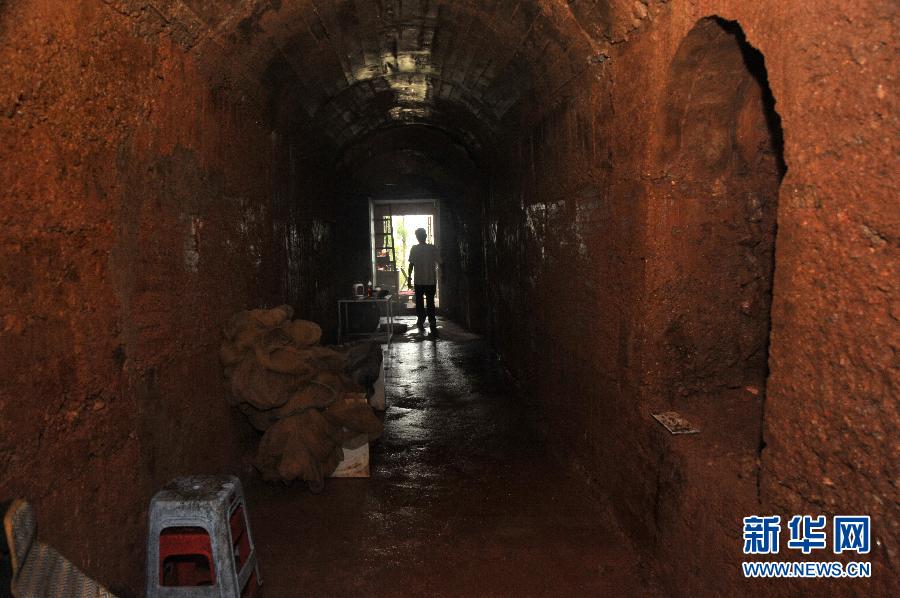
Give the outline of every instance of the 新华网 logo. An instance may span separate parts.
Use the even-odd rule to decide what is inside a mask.
[[[807,561],[750,561],[742,563],[745,577],[863,578],[871,576],[871,562]],[[870,554],[871,548],[871,526],[870,515],[840,515],[833,517],[830,536],[831,553],[835,554],[854,553],[858,555]],[[794,515],[787,522],[787,537],[786,548],[807,555],[826,550],[829,546],[829,528],[826,516]],[[783,519],[777,515],[762,516],[754,515],[743,518],[743,552],[747,555],[779,555]]]

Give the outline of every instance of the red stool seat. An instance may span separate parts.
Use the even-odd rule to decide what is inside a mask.
[[[174,527],[165,529],[160,535],[159,554],[160,586],[192,586],[215,585],[214,561],[209,533],[201,527]]]

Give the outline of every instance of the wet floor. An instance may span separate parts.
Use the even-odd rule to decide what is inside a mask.
[[[368,479],[328,479],[324,493],[314,496],[302,486],[250,484],[248,497],[267,598],[298,596],[551,596],[640,595],[640,567],[605,508],[576,481],[567,477],[542,450],[530,414],[504,376],[499,363],[484,341],[444,321],[437,341],[412,332],[391,345],[386,363],[387,401],[384,436],[372,446],[372,476]]]

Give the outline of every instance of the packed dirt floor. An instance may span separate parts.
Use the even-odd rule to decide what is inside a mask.
[[[388,399],[384,435],[372,448],[372,478],[329,480],[322,495],[312,495],[303,484],[287,488],[259,483],[248,487],[248,498],[266,596],[355,596],[460,596],[491,595],[566,596],[637,595],[658,593],[640,585],[642,566],[606,508],[577,480],[567,477],[543,450],[534,422],[492,351],[482,339],[442,320],[439,340],[426,339],[414,331],[392,344],[386,364]]]

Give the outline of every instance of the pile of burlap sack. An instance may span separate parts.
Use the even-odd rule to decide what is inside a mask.
[[[243,311],[233,316],[223,331],[225,338],[220,351],[230,400],[263,435],[258,448],[255,464],[265,479],[289,481],[299,479],[307,481],[311,488],[321,487],[324,477],[332,473],[343,458],[342,445],[364,433],[370,441],[380,436],[383,426],[368,403],[367,395],[380,373],[382,353],[378,343],[362,343],[347,347],[331,348],[320,346],[322,331],[318,325],[310,321],[292,320],[293,307],[286,305],[272,309]]]

